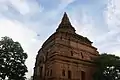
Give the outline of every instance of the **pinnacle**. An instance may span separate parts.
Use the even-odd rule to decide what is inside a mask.
[[[66,12],[65,12],[62,19],[60,24],[59,25],[59,26],[56,31],[59,32],[64,32],[71,33],[75,33],[75,30],[72,26],[70,22]]]
[[[71,26],[71,24],[68,17],[66,12],[64,12],[64,15],[62,19],[61,24],[70,24]]]

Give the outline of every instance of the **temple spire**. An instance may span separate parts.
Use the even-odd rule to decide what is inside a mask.
[[[65,24],[63,25],[67,24],[71,25],[71,24],[68,17],[66,12],[65,11],[62,19],[61,24]]]
[[[64,32],[71,33],[75,33],[75,30],[72,26],[66,12],[64,12],[64,14],[60,24],[59,25],[59,26],[56,31],[59,32]]]

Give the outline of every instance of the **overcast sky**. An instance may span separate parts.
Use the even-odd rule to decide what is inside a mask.
[[[67,12],[68,15],[72,24],[75,28],[77,33],[84,36],[89,38],[93,43],[94,46],[97,47],[99,52],[101,53],[105,52],[114,54],[120,56],[120,6],[120,0],[0,0],[0,37],[6,36],[10,37],[15,41],[16,41],[20,42],[23,48],[28,55],[28,58],[26,62],[29,72],[27,73],[27,77],[30,77],[33,73],[33,69],[35,62],[35,58],[37,54],[37,52],[41,47],[42,43],[55,31],[59,24],[64,12]]]

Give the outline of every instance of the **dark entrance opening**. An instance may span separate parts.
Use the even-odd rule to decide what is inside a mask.
[[[83,71],[81,71],[81,80],[85,80],[85,72]]]
[[[71,72],[72,71],[68,70],[68,79],[71,79]]]

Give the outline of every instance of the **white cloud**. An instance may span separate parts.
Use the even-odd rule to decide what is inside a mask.
[[[74,2],[76,0],[60,0],[60,4],[58,6],[59,11],[64,9],[70,4]]]
[[[24,15],[29,14],[30,14],[30,15],[35,13],[38,12],[42,12],[44,8],[40,5],[41,4],[36,2],[38,1],[32,0],[34,1],[30,0],[32,1],[22,0],[0,0],[0,11],[3,10],[4,11],[8,11],[8,7],[11,7],[15,9],[19,12],[20,12],[20,14]]]
[[[120,22],[119,24],[120,20],[120,7],[119,3],[120,5],[120,0],[108,0],[107,12],[106,10],[105,14],[106,12],[106,23],[108,24],[108,28],[111,30],[115,30],[118,31],[119,30],[120,32],[119,28],[120,30]]]
[[[0,0],[0,3],[3,3],[7,1],[8,0]]]
[[[31,38],[35,36],[35,33],[26,28],[25,26],[18,22],[17,21],[12,21],[7,19],[2,19],[2,20],[0,20],[0,36],[3,36],[6,35],[18,40],[21,42],[23,42],[24,41],[24,37],[26,37],[27,36],[28,38]],[[32,35],[29,35],[29,33],[32,33]],[[27,39],[26,42],[27,42]],[[29,30],[29,32],[28,31]],[[23,34],[23,33],[25,33]],[[24,35],[24,34],[26,34]],[[23,37],[21,38],[21,37]]]
[[[89,39],[93,41],[96,39],[94,37],[98,35],[97,32],[98,31],[96,26],[95,25],[95,21],[94,21],[92,16],[89,16],[88,12],[87,14],[87,10],[86,12],[84,8],[83,10],[80,11],[82,12],[79,12],[76,14],[73,15],[72,21],[73,25],[75,28],[77,33],[84,36],[89,38]],[[73,16],[75,15],[76,17]],[[80,21],[79,19],[80,17]],[[81,16],[82,16],[82,17],[81,18]],[[76,21],[76,19],[77,19],[77,20]]]
[[[18,10],[21,14],[25,15],[24,14],[28,13],[30,9],[26,1],[27,0],[9,0],[10,2],[14,7],[14,9],[15,7],[17,11]]]
[[[103,35],[99,36],[96,41],[96,44],[99,48],[100,52],[104,52],[113,53],[120,56],[120,54],[117,53],[120,53],[120,48],[119,44],[120,46],[119,42],[120,28],[120,22],[119,24],[120,18],[120,10],[119,12],[120,8],[120,4],[119,6],[120,2],[120,0],[108,0],[107,10],[104,12],[104,16],[106,21],[107,26],[109,30],[109,32],[107,32]]]
[[[70,4],[71,3],[75,1],[76,0],[59,0],[63,3]]]

